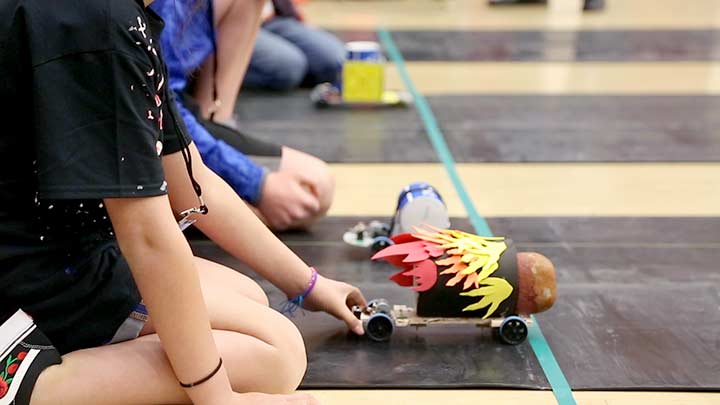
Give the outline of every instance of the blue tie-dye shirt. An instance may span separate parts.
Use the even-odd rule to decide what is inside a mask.
[[[180,101],[180,96],[188,86],[188,75],[202,65],[214,50],[215,42],[213,20],[213,13],[210,1],[201,2],[200,6],[196,6],[197,0],[155,0],[151,6],[165,21],[165,27],[161,39],[163,52],[170,76],[169,81],[171,89],[175,92],[179,110],[192,138],[203,158],[204,163],[221,177],[244,199],[252,204],[256,204],[260,197],[266,169],[256,164],[245,155],[226,143],[213,137],[197,120],[194,116]]]

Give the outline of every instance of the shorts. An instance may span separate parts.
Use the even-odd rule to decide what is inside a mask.
[[[0,405],[28,405],[36,382],[42,371],[53,365],[62,363],[60,354],[43,333],[37,327],[28,315],[20,310],[0,325]]]
[[[0,285],[9,287],[1,291],[3,302],[13,311],[19,307],[33,318],[38,327],[46,335],[61,354],[83,349],[101,346],[112,342],[121,327],[141,302],[141,298],[129,268],[115,240],[88,243],[82,247],[70,250],[59,248],[58,252],[25,257],[0,271]]]
[[[128,317],[120,326],[111,340],[108,344],[113,344],[131,340],[138,338],[147,321],[149,318],[147,310],[144,304],[141,302],[132,312]]]

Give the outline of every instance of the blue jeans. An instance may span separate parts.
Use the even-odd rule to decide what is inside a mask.
[[[345,57],[344,44],[333,35],[325,31],[310,27],[293,18],[274,18],[263,25],[257,36],[256,43],[246,75],[243,83],[244,87],[278,90],[287,90],[295,88],[302,84],[312,85],[324,82],[335,82]]]

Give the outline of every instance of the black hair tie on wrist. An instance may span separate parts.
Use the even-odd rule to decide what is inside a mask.
[[[223,362],[222,358],[221,357],[217,366],[210,374],[203,378],[195,382],[187,384],[185,383],[179,382],[182,388],[192,388],[196,386],[200,385],[206,382],[212,378],[218,373],[222,366]]]

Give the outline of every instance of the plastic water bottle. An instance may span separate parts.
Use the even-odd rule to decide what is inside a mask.
[[[413,227],[418,227],[422,225],[428,225],[443,229],[450,228],[450,221],[446,206],[439,192],[432,185],[422,182],[416,182],[409,185],[402,190],[399,196],[396,212],[393,220],[392,235],[395,235],[403,233],[414,232]]]

